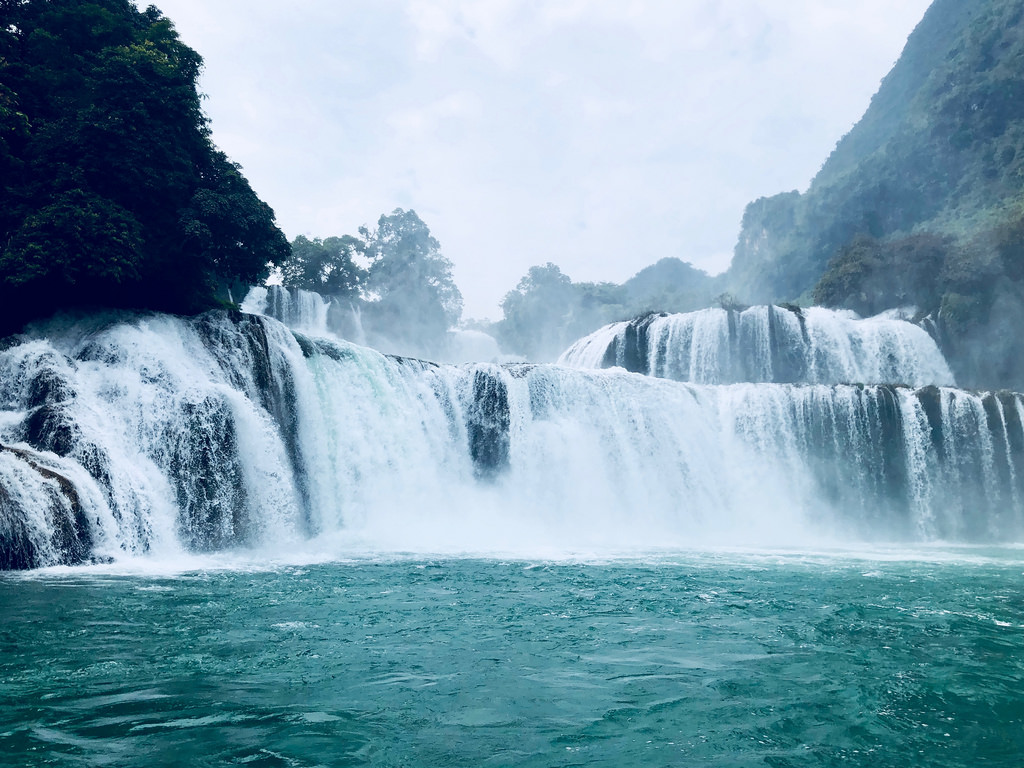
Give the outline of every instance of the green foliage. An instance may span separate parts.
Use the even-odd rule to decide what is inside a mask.
[[[957,334],[964,334],[978,323],[980,316],[984,314],[986,308],[984,298],[977,296],[960,294],[952,291],[944,294],[941,304],[940,313],[948,329]]]
[[[176,307],[189,311],[201,310],[223,280],[254,284],[264,279],[268,273],[268,264],[283,261],[289,254],[288,243],[274,223],[274,214],[270,207],[256,196],[236,164],[230,162],[224,154],[216,151],[211,154],[200,182],[185,207],[180,210],[176,230],[181,238],[181,245],[147,264],[147,282],[161,285],[165,296],[172,296]],[[187,260],[179,257],[182,252],[188,255]]]
[[[453,281],[451,262],[440,253],[440,244],[431,234],[427,226],[414,211],[397,208],[389,215],[382,215],[375,230],[371,232],[366,227],[359,229],[366,245],[366,253],[371,262],[368,284],[371,291],[377,294],[381,304],[390,307],[397,312],[402,312],[401,305],[410,304],[418,308],[430,308],[446,323],[445,328],[455,324],[461,315],[463,302],[461,294]]]
[[[622,286],[625,292],[623,303],[627,309],[626,316],[633,316],[648,311],[687,312],[708,306],[719,289],[719,280],[677,258],[667,257],[641,270]]]
[[[883,82],[862,120],[840,142],[805,194],[789,193],[750,204],[728,279],[730,289],[749,301],[778,301],[799,296],[819,282],[831,258],[862,236],[885,242],[922,232],[951,237],[960,243],[969,243],[981,232],[988,232],[1024,195],[1024,72],[1024,15],[1020,0],[935,0],[909,39],[901,58]],[[941,296],[928,295],[928,303],[937,305]]]
[[[397,208],[389,215],[381,215],[375,229],[359,228],[370,264],[367,280],[367,289],[373,300],[363,308],[369,311],[371,324],[380,329],[388,329],[391,338],[404,341],[420,349],[430,350],[436,348],[448,329],[457,323],[462,314],[463,298],[453,279],[451,261],[441,254],[439,242],[431,235],[428,227],[412,209],[407,211]]]
[[[292,240],[290,256],[280,264],[283,285],[317,292],[326,296],[354,299],[359,297],[361,287],[366,281],[366,271],[356,263],[356,258],[365,255],[366,243],[359,238],[348,235],[329,237],[323,240],[319,238],[309,239],[301,235]]]
[[[314,291],[324,296],[341,299],[360,313],[362,329],[369,343],[391,352],[420,355],[442,354],[445,350],[448,330],[459,322],[462,310],[462,296],[453,279],[451,262],[441,252],[439,242],[432,236],[428,227],[413,210],[396,209],[390,214],[380,215],[376,228],[360,227],[358,236],[347,235],[311,239],[300,235],[291,243],[289,255],[277,261],[284,286]]]
[[[873,315],[887,308],[914,305],[926,312],[938,307],[944,283],[950,284],[958,282],[948,276],[942,278],[945,265],[954,263],[962,252],[950,238],[927,234],[918,234],[883,242],[866,235],[860,235],[839,250],[813,292],[814,303],[826,306],[851,308],[863,315]]]
[[[811,295],[818,304],[848,307],[868,315],[893,306],[913,304],[933,321],[927,324],[939,340],[960,385],[1024,388],[1024,186],[1024,4],[1022,0],[934,0],[860,122],[840,141],[805,193],[789,192],[748,204],[725,288],[748,302],[777,302]]]
[[[995,251],[1001,263],[1002,269],[1009,278],[1016,281],[1024,280],[1024,211],[1017,211],[997,226],[994,237],[995,243]]]
[[[839,250],[813,292],[815,302],[826,306],[851,308],[866,316],[887,308],[911,304],[917,306],[921,315],[929,314],[939,319],[947,335],[953,353],[962,352],[962,342],[971,334],[973,344],[989,322],[990,311],[998,296],[1002,296],[1004,303],[1018,301],[1024,290],[1021,259],[1024,255],[1024,217],[1018,214],[986,230],[979,231],[967,242],[958,242],[947,236],[938,236],[924,233],[881,241],[861,235]]]
[[[498,339],[506,349],[523,355],[532,360],[546,360],[555,358],[571,340],[568,330],[573,309],[579,302],[576,288],[569,277],[563,274],[558,266],[549,262],[542,266],[533,266],[512,291],[507,292],[502,302],[503,319],[497,326]]]
[[[56,196],[52,203],[29,215],[0,254],[0,274],[5,275],[5,283],[15,288],[32,284],[41,279],[50,281],[52,290],[70,296],[72,291],[113,282],[117,283],[137,280],[142,248],[141,227],[126,210],[106,199],[76,189]]]
[[[218,286],[233,280],[257,281],[266,275],[268,264],[287,255],[287,242],[274,223],[273,211],[256,197],[238,168],[213,146],[196,87],[202,58],[179,40],[171,22],[152,7],[141,13],[127,0],[26,0],[0,3],[0,166],[5,181],[0,204],[0,304],[4,309],[0,324],[6,330],[65,306],[96,305],[190,311],[212,306]]]
[[[750,301],[776,301],[803,295],[814,285],[814,300],[825,305],[851,307],[867,315],[898,304],[914,304],[928,315],[960,385],[980,387],[1024,387],[1024,221],[1024,4],[1019,0],[934,0],[860,122],[841,140],[805,194],[789,193],[749,204],[727,281],[729,289]]]

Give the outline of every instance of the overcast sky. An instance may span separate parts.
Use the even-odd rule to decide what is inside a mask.
[[[500,318],[499,302],[532,265],[554,261],[574,280],[621,281],[664,256],[677,256],[713,273],[727,268],[745,204],[759,197],[806,186],[837,141],[857,121],[931,0],[291,0],[156,0],[186,42],[206,59],[201,85],[216,144],[243,168],[257,194],[272,206],[287,237],[349,234],[397,207],[415,209],[441,243],[467,302],[465,316]]]

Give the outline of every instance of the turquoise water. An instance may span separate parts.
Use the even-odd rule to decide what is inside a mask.
[[[107,573],[101,568],[0,577],[0,763],[21,766],[321,766],[933,766],[1020,765],[1024,749],[1024,556],[1020,551],[961,551],[894,557],[703,554],[597,562],[400,558],[259,569],[205,570],[160,576]]]

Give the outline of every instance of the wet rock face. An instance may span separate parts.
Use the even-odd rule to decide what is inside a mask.
[[[111,461],[106,449],[87,436],[76,415],[77,393],[72,382],[63,374],[55,374],[52,368],[44,368],[31,379],[27,387],[30,409],[23,423],[19,439],[39,451],[50,452],[60,457],[73,459],[83,467],[98,483],[116,517],[120,517],[121,513],[110,494],[113,481],[111,474]]]
[[[499,373],[477,370],[472,381],[473,398],[467,417],[467,427],[470,451],[475,473],[480,478],[494,478],[507,468],[509,461],[510,439],[510,419],[508,389]]]
[[[140,325],[120,323],[89,328],[68,358],[47,339],[27,339],[8,348],[0,366],[0,401],[9,418],[0,437],[2,447],[0,452],[0,569],[17,569],[89,561],[100,527],[108,527],[104,539],[116,541],[126,552],[147,552],[153,535],[153,516],[177,510],[177,533],[183,546],[201,552],[251,543],[254,532],[233,404],[265,414],[278,427],[293,467],[301,464],[294,386],[279,338],[269,339],[265,318],[220,311],[207,313],[188,321],[146,316]],[[173,356],[176,344],[183,344],[187,354],[212,361],[216,368],[192,381]],[[147,354],[147,321],[157,326],[157,343],[168,339],[170,353]]]
[[[0,477],[0,570],[22,570],[39,567],[41,558],[37,546],[32,539],[30,530],[25,520],[24,511],[7,486],[8,481],[6,477]]]
[[[36,471],[46,480],[50,480],[56,483],[59,490],[51,493],[54,502],[51,508],[53,537],[52,542],[60,558],[60,564],[73,565],[85,562],[89,559],[94,543],[92,533],[78,491],[69,479],[57,473],[35,465]]]
[[[768,313],[770,345],[773,375],[773,381],[780,383],[798,383],[806,380],[808,373],[807,368],[808,358],[806,351],[809,344],[804,315],[799,307],[784,307],[770,306]],[[799,337],[786,333],[785,315],[781,313],[788,313],[798,321]]]
[[[258,316],[236,312],[210,311],[198,317],[192,322],[204,345],[219,363],[224,374],[236,389],[243,392],[270,414],[280,430],[285,442],[292,468],[300,482],[300,493],[308,504],[308,489],[299,469],[303,466],[296,401],[295,383],[290,369],[281,358],[280,350],[268,335],[265,319]],[[309,357],[315,352],[314,343],[298,334],[289,332],[288,336],[297,342],[304,356]],[[227,427],[225,434],[233,441],[234,431]]]
[[[208,398],[199,403],[185,405],[182,416],[187,426],[168,435],[170,446],[170,473],[179,502],[179,535],[188,548],[198,551],[209,551],[233,545],[245,544],[247,539],[246,500],[242,469],[238,453],[236,427],[225,401]]]
[[[39,449],[53,452],[59,456],[67,456],[72,454],[82,436],[81,426],[75,421],[70,409],[60,404],[54,405],[45,404],[30,413],[25,423],[25,441]]]
[[[29,409],[65,402],[77,397],[77,391],[69,377],[66,366],[44,365],[36,369],[27,384],[27,400],[26,404]]]
[[[0,460],[5,463],[7,471],[0,473],[0,570],[26,569],[50,565],[75,565],[88,561],[94,543],[90,527],[77,489],[67,477],[40,464],[31,452],[0,445]],[[29,525],[30,515],[42,515],[46,524],[45,528]]]
[[[916,395],[929,425],[931,440],[940,456],[944,456],[944,440],[940,389],[932,384],[917,390]]]
[[[648,374],[650,370],[650,359],[649,350],[651,341],[649,333],[650,326],[656,319],[667,317],[666,313],[652,313],[633,320],[626,324],[622,335],[613,339],[609,345],[602,360],[602,367],[618,366],[634,373]]]
[[[25,379],[23,390],[23,406],[29,413],[24,423],[22,439],[29,444],[41,450],[50,451],[60,456],[68,456],[81,438],[81,429],[74,419],[71,408],[79,395],[73,381],[74,363],[52,351],[47,351],[37,357],[28,359],[23,363],[22,373]]]

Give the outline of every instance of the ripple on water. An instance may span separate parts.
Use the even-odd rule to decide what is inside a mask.
[[[162,577],[108,574],[0,580],[0,752],[19,765],[527,765],[724,765],[734,766],[906,765],[940,766],[1013,765],[1023,751],[1024,601],[1008,586],[1021,580],[1019,557],[882,559],[867,567],[863,558],[825,555],[747,558],[734,553],[631,561],[526,563],[512,560],[397,560],[240,571],[222,570]]]

